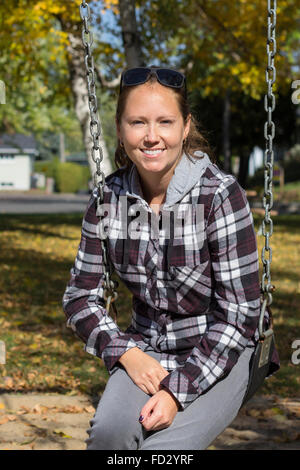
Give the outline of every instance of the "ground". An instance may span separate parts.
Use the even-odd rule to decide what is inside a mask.
[[[85,449],[86,432],[96,404],[89,396],[101,396],[109,376],[104,365],[97,357],[85,353],[82,344],[67,327],[61,301],[79,243],[82,219],[80,213],[56,214],[13,214],[1,214],[0,225],[1,257],[0,262],[0,339],[6,346],[6,363],[0,366],[0,449],[39,450]],[[272,281],[276,288],[273,298],[272,309],[276,342],[281,362],[281,369],[266,381],[261,390],[261,396],[255,397],[242,409],[234,422],[211,444],[210,449],[300,449],[300,407],[299,388],[300,382],[299,365],[292,361],[295,343],[300,337],[300,303],[299,250],[300,203],[285,210],[290,215],[274,215],[274,231],[271,242],[273,250],[272,261]],[[118,303],[118,326],[125,331],[131,320],[131,296],[124,284],[120,283]],[[261,234],[261,217],[254,213],[255,227],[257,231],[259,252],[264,244]],[[33,200],[23,198],[22,206],[25,212],[35,204]],[[58,212],[59,200],[46,203],[54,212]],[[68,209],[73,208],[73,202],[61,199]],[[17,200],[15,209],[20,212],[21,201]],[[47,394],[56,391],[61,395]],[[5,211],[0,203],[0,212]]]
[[[0,396],[0,450],[84,450],[86,446],[84,441],[87,437],[86,431],[89,427],[89,421],[93,415],[97,401],[86,395],[79,395],[73,396],[54,394],[27,394],[5,393]],[[284,399],[274,396],[257,396],[251,399],[239,413],[234,422],[210,445],[209,450],[230,450],[234,449],[253,450],[300,450],[300,398]]]

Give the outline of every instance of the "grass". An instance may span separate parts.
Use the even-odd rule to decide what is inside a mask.
[[[0,389],[10,391],[29,392],[59,392],[69,394],[80,393],[97,394],[102,392],[109,376],[102,361],[83,351],[83,344],[66,325],[65,317],[60,303],[69,277],[69,271],[74,261],[79,243],[82,217],[76,214],[60,215],[1,215],[0,224],[1,253],[0,306],[0,340],[5,341],[7,350],[6,365],[0,365]],[[273,296],[272,311],[274,316],[276,340],[281,360],[281,370],[265,382],[262,393],[272,393],[287,397],[296,397],[300,382],[300,366],[291,364],[292,344],[295,339],[300,339],[300,276],[299,272],[300,216],[274,216],[274,232],[271,238],[272,254],[271,270],[272,274],[272,282],[277,287]],[[125,286],[120,282],[117,303],[119,315],[119,327],[124,330],[130,323],[131,295]],[[263,245],[262,237],[258,236],[259,254]],[[260,220],[254,215],[256,231]]]
[[[274,202],[290,203],[291,202],[300,202],[300,181],[293,182],[287,183],[281,189],[278,183],[273,182],[272,189]],[[254,199],[257,202],[261,202],[263,197],[264,193],[263,183],[256,185],[252,185],[249,191],[256,190],[257,194]]]
[[[282,189],[278,186],[279,185],[273,186],[274,194],[274,200],[276,201],[287,202],[300,201],[300,181],[295,181],[297,182],[286,183]]]

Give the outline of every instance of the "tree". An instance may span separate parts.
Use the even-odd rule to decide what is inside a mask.
[[[0,43],[2,48],[5,52],[5,63],[10,65],[3,75],[5,83],[14,90],[15,100],[12,107],[7,107],[3,113],[2,128],[12,130],[21,127],[33,130],[40,130],[40,120],[36,126],[33,118],[27,124],[20,119],[18,124],[9,111],[18,106],[19,95],[15,90],[21,86],[25,100],[24,106],[34,115],[47,120],[47,101],[42,114],[39,100],[33,100],[31,107],[25,102],[35,94],[31,84],[37,80],[40,85],[39,90],[57,103],[67,104],[67,100],[73,95],[75,112],[79,121],[86,153],[88,157],[92,173],[95,169],[95,165],[91,157],[92,140],[89,127],[89,106],[84,64],[84,51],[81,41],[81,25],[79,13],[80,0],[72,0],[55,4],[49,0],[37,1],[34,5],[28,0],[19,0],[9,5],[9,9],[4,5],[0,5],[0,11],[2,19],[2,31]],[[107,153],[105,142],[101,136],[100,141],[103,151],[102,171],[107,174],[111,172],[112,166]],[[51,50],[51,56],[43,59],[44,48],[49,46]],[[54,90],[58,93],[53,93],[51,87],[55,81],[53,77],[58,78],[58,85],[54,83]],[[10,97],[10,88],[7,93]],[[34,111],[36,106],[39,112]]]
[[[155,57],[160,63],[177,67],[186,73],[190,90],[198,89],[204,99],[209,97],[213,100],[222,99],[223,103],[223,125],[221,129],[223,136],[223,148],[219,147],[220,156],[228,156],[230,147],[229,133],[234,139],[235,127],[229,124],[229,110],[232,106],[231,100],[242,95],[250,101],[255,100],[260,104],[266,91],[265,70],[267,64],[266,51],[267,23],[267,3],[256,0],[250,2],[226,0],[147,0],[137,1],[138,29],[146,63],[152,62]],[[278,53],[276,57],[277,75],[277,82],[274,88],[276,93],[289,94],[292,77],[296,75],[292,68],[295,64],[295,54],[299,47],[299,5],[292,0],[282,0],[277,7],[277,47]],[[244,183],[250,154],[254,142],[249,142],[246,148],[243,143],[238,153],[240,157],[240,171],[239,180]],[[225,162],[225,168],[230,169],[230,161]],[[118,25],[118,9],[114,9]],[[109,3],[116,5],[115,1]]]
[[[267,3],[256,0],[251,2],[224,0],[220,1],[210,0],[153,0],[149,14],[154,20],[154,26],[159,36],[157,43],[163,43],[169,56],[178,54],[177,66],[182,68],[187,75],[190,87],[199,89],[203,97],[221,98],[223,102],[223,156],[228,154],[229,142],[229,89],[231,97],[243,95],[251,99],[260,101],[266,92],[265,73],[267,62],[266,54],[267,20]],[[293,51],[299,50],[299,10],[299,4],[291,0],[282,0],[277,8],[277,48],[279,52],[276,57],[277,82],[273,90],[289,95],[292,77],[296,75],[293,68],[295,62]],[[239,181],[244,185],[247,172],[249,155],[253,147],[241,145]],[[145,12],[149,7],[149,2],[143,2],[143,16],[148,16]],[[235,128],[231,125],[231,135],[234,135]],[[225,161],[225,168],[230,170],[230,165]],[[164,41],[168,35],[170,40]],[[151,21],[148,25],[151,29]]]
[[[222,100],[222,124],[223,146],[218,146],[219,156],[226,157],[224,165],[230,170],[229,154],[233,152],[236,129],[232,121],[236,98],[242,96],[260,102],[266,91],[265,77],[266,59],[266,3],[255,0],[251,2],[224,0],[137,0],[135,5],[133,0],[105,0],[90,3],[93,11],[94,51],[96,71],[100,86],[113,96],[125,63],[128,67],[158,62],[162,65],[174,66],[186,73],[190,91],[198,89],[203,99]],[[78,9],[81,0],[72,0],[55,4],[47,0],[37,0],[34,5],[28,0],[20,0],[0,6],[0,11],[3,15],[0,45],[14,64],[6,83],[25,81],[34,70],[48,93],[50,80],[48,71],[49,63],[40,60],[41,44],[46,37],[54,51],[54,59],[50,68],[54,76],[56,70],[58,79],[52,83],[56,89],[55,100],[73,96],[88,156],[90,152],[91,140],[89,134],[87,93],[84,70],[84,54],[81,44],[81,28]],[[293,0],[283,0],[278,4],[276,65],[278,70],[275,92],[287,96],[290,92],[291,81],[295,75],[293,67],[299,43],[298,25],[299,7]],[[110,28],[115,37],[123,38],[123,49],[121,43],[99,38],[99,25],[103,21],[103,15],[109,8],[115,16],[115,24]],[[239,181],[243,180],[248,157],[252,149],[251,143],[239,151],[241,166]],[[6,115],[6,125],[14,123],[13,116]],[[57,56],[61,58],[59,70],[55,61]],[[49,100],[55,96],[50,93]],[[70,78],[66,79],[66,70]],[[7,47],[10,40],[11,48]]]
[[[143,56],[141,46],[140,38],[137,26],[135,4],[135,0],[119,0],[120,24],[121,22],[123,45],[124,47],[126,63],[128,68],[138,67],[144,65]]]

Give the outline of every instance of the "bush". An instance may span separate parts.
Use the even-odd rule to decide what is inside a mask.
[[[74,193],[82,189],[87,189],[88,180],[90,175],[89,174],[89,169],[74,163],[60,163],[56,168],[55,180],[58,192]]]
[[[57,158],[51,161],[38,161],[34,163],[34,171],[38,173],[42,173],[45,174],[46,177],[50,177],[54,178],[55,169],[55,165],[58,163],[55,160],[59,161],[58,160]]]
[[[261,187],[263,190],[264,186],[264,167],[261,167],[254,172],[256,173],[252,176],[248,176],[247,183],[247,185],[246,185],[248,189],[254,189],[259,191]]]
[[[75,163],[66,162],[62,164],[56,156],[52,161],[39,162],[35,162],[34,170],[40,173],[44,173],[46,177],[54,178],[55,184],[55,191],[59,192],[74,193],[80,190],[88,190],[88,181],[90,178],[90,172],[89,167],[85,167]]]
[[[285,174],[285,183],[292,182],[300,180],[300,144],[296,144],[293,148],[286,152],[283,165],[284,170]]]
[[[292,182],[299,181],[300,179],[300,144],[296,144],[296,145],[286,152],[284,157],[284,161],[280,163],[284,169],[284,176],[285,184]],[[262,168],[257,169],[253,176],[248,176],[247,183],[247,188],[255,189],[260,188],[264,189],[264,167],[260,167]]]

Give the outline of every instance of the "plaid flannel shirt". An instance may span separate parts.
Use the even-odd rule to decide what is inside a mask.
[[[231,371],[245,347],[254,345],[258,337],[258,321],[260,310],[260,295],[258,255],[253,220],[245,193],[233,175],[225,174],[204,153],[207,163],[197,172],[197,163],[191,171],[180,173],[180,164],[168,187],[175,189],[177,203],[164,204],[163,209],[172,213],[176,204],[179,211],[191,208],[191,216],[184,225],[182,236],[177,237],[174,228],[174,219],[170,216],[170,231],[165,229],[161,216],[157,216],[144,199],[136,166],[133,164],[130,171],[121,168],[105,178],[104,203],[113,208],[106,219],[109,258],[117,274],[132,293],[132,320],[125,332],[121,331],[106,310],[103,295],[103,263],[100,239],[99,220],[105,221],[104,213],[97,215],[96,190],[92,193],[83,218],[80,245],[63,298],[63,308],[67,318],[67,324],[85,344],[85,350],[103,360],[110,374],[119,366],[118,359],[131,348],[138,347],[144,351],[149,347],[160,353],[160,363],[169,373],[161,382],[161,387],[167,388],[179,402],[181,411],[186,408],[198,397],[206,392]],[[137,222],[136,215],[144,215],[134,227],[138,236],[123,235],[131,223]],[[195,214],[195,207],[202,207],[202,237],[199,245],[199,220]],[[198,176],[187,192],[181,190],[186,184],[185,179],[194,173]],[[279,367],[275,358],[272,371]],[[127,210],[126,223],[123,217]]]

